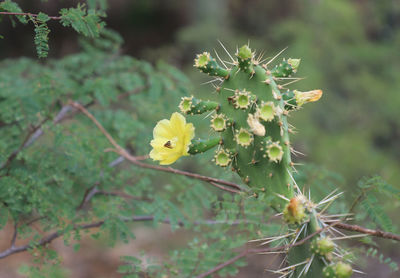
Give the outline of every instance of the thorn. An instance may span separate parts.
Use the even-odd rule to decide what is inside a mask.
[[[218,41],[223,49],[224,49],[227,54],[231,59],[235,64],[235,61],[230,54],[226,49],[225,47],[219,39]]]
[[[216,50],[214,48],[214,51],[217,57],[221,63],[222,63],[225,68],[225,69],[229,69],[228,68],[224,62],[219,56]]]
[[[268,65],[276,59],[279,55],[285,51],[288,47],[286,47],[282,50],[269,61],[264,65]]]

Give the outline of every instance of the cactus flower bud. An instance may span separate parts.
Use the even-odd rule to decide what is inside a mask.
[[[323,273],[324,277],[329,278],[350,278],[353,272],[352,267],[348,264],[341,262],[337,262],[336,264],[332,264],[328,266],[327,266],[323,269]]]
[[[306,103],[318,101],[321,97],[323,93],[322,90],[315,90],[304,92],[299,91],[295,90],[294,92],[297,105],[299,107]]]
[[[248,45],[243,45],[239,50],[236,55],[238,57],[244,60],[251,59],[253,56],[253,54],[251,50]]]
[[[283,217],[286,222],[290,224],[300,224],[306,217],[305,209],[301,199],[299,196],[297,196],[293,198],[289,201],[283,212]]]
[[[325,237],[321,238],[317,238],[313,240],[310,247],[312,252],[319,255],[324,256],[329,256],[334,249],[334,244],[332,240],[328,237]]]
[[[287,60],[288,64],[290,64],[294,73],[296,73],[300,64],[301,60],[302,59],[294,59],[290,58]]]

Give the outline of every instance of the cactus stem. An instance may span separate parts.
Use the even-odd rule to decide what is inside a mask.
[[[195,60],[194,67],[198,68],[201,71],[211,76],[215,76],[222,77],[226,79],[230,78],[229,77],[229,70],[225,68],[225,69],[219,66],[215,59],[211,57],[210,53],[206,52],[201,53],[203,54],[198,54]]]

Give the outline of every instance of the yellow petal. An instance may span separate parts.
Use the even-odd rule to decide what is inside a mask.
[[[165,119],[159,121],[155,127],[153,131],[153,136],[154,138],[161,137],[169,138],[173,136],[173,130],[171,130],[171,125],[169,120]]]
[[[179,134],[183,135],[184,133],[184,129],[186,124],[186,120],[180,113],[174,112],[171,117],[170,122],[171,129],[174,133],[179,135]]]

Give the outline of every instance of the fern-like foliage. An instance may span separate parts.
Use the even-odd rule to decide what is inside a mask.
[[[369,257],[377,259],[379,262],[379,263],[387,265],[393,273],[394,272],[399,271],[399,269],[398,264],[389,257],[386,257],[375,248],[372,247],[368,249],[366,253],[367,257]]]
[[[0,11],[5,11],[15,13],[21,13],[23,12],[21,8],[20,8],[18,4],[10,0],[5,0],[0,3]],[[21,15],[17,15],[16,17],[20,22],[24,24],[28,23],[28,21],[27,16]],[[15,24],[14,21],[13,24]]]
[[[36,48],[37,54],[39,58],[43,58],[47,57],[49,49],[48,40],[49,40],[48,35],[50,31],[46,23],[50,19],[47,15],[43,13],[39,13],[35,20],[35,18],[31,18],[35,26],[34,30],[35,34],[34,41]]]
[[[351,209],[354,210],[357,205],[359,204],[363,207],[363,211],[378,227],[387,231],[394,232],[394,227],[391,219],[389,215],[385,212],[385,208],[379,200],[380,196],[384,195],[387,201],[387,197],[395,202],[400,199],[400,190],[384,181],[380,176],[374,176],[370,178],[365,177],[358,182],[359,194],[357,198],[354,202]],[[359,220],[363,214],[359,214],[358,216]],[[385,203],[390,204],[390,201]]]
[[[13,25],[15,25],[14,16],[23,24],[29,23],[29,21],[33,23],[35,36],[34,37],[34,42],[37,54],[39,58],[43,58],[47,57],[49,49],[48,40],[49,29],[47,23],[50,19],[59,20],[62,25],[67,27],[71,27],[78,33],[88,37],[98,37],[105,24],[101,19],[105,15],[104,11],[107,6],[105,0],[92,0],[88,1],[89,8],[88,10],[84,4],[78,4],[76,8],[65,8],[60,10],[60,16],[49,16],[42,12],[35,14],[23,11],[18,4],[10,0],[0,2],[0,11],[8,12]],[[3,15],[0,15],[0,20]],[[4,38],[1,35],[0,38]]]
[[[101,14],[97,13],[96,10],[92,9],[87,10],[85,5],[80,4],[75,8],[63,9],[60,11],[61,17],[61,24],[64,26],[70,26],[77,32],[84,35],[84,36],[95,37],[99,36],[100,30],[104,27],[104,23],[100,19]]]

